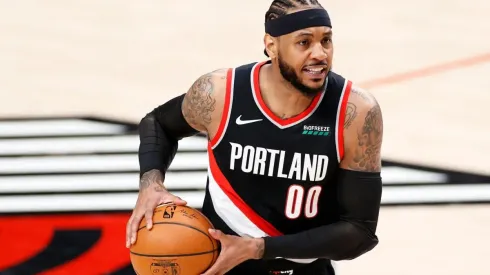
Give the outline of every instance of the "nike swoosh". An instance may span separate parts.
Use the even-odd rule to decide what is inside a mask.
[[[241,120],[241,114],[236,120],[236,124],[238,125],[242,125],[256,122],[264,120],[262,119],[246,120]]]

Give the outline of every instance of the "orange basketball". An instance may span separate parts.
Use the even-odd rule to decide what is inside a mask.
[[[153,226],[151,230],[146,229],[146,222],[144,218],[141,222],[138,230],[136,243],[130,249],[130,256],[133,268],[138,275],[192,275],[201,274],[214,264],[218,256],[218,244],[216,240],[209,235],[208,228],[214,228],[210,221],[199,211],[193,208],[186,206],[178,206],[171,204],[165,204],[157,207],[154,212],[153,219]]]

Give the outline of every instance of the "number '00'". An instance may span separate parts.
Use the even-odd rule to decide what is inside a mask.
[[[287,194],[285,210],[285,214],[287,218],[292,219],[296,219],[303,213],[306,218],[311,218],[315,217],[318,213],[318,204],[319,198],[322,188],[321,186],[313,186],[307,190],[306,197],[305,196],[305,187],[298,185],[291,185],[288,190]]]

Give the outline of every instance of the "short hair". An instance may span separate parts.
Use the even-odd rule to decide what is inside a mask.
[[[315,6],[323,8],[320,3],[316,0],[274,0],[265,15],[265,22],[279,18],[287,14],[292,9]]]

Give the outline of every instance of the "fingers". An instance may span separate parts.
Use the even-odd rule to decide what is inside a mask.
[[[165,204],[169,203],[177,205],[183,206],[187,205],[187,202],[179,197],[173,195],[169,193],[162,196],[145,196],[138,199],[139,203],[137,205],[131,217],[128,221],[126,228],[126,247],[128,248],[136,242],[138,228],[143,217],[145,218],[146,224],[147,229],[150,230],[153,226],[153,216],[155,207],[160,204]]]
[[[154,209],[150,208],[152,207],[147,207],[145,214],[146,226],[148,230],[152,228],[152,220],[154,212]]]
[[[127,243],[127,246],[128,248],[136,242],[136,238],[139,224],[144,214],[142,211],[135,211],[132,218],[131,218],[129,224],[128,222],[129,234],[129,243]]]
[[[133,214],[130,218],[127,223],[126,230],[126,247],[129,248],[130,246],[131,227],[132,221],[134,218],[134,212]]]
[[[219,275],[224,274],[223,269],[224,264],[223,257],[220,256],[216,261],[205,273],[201,274],[202,275]]]
[[[169,196],[164,196],[160,202],[162,204],[173,204],[183,206],[187,205],[187,202],[179,197],[175,196],[170,194]]]
[[[213,238],[217,240],[221,240],[222,239],[224,234],[223,235],[222,231],[214,229],[210,229],[208,230],[210,234]]]
[[[187,202],[186,201],[181,199],[178,197],[173,201],[176,205],[179,205],[183,206],[187,205]]]
[[[227,251],[226,247],[223,247],[216,261],[205,273],[201,274],[202,275],[217,275],[224,274],[225,265],[226,261],[225,262],[226,255],[226,251]],[[208,231],[212,237],[218,240],[224,235],[220,230],[213,229],[209,229]]]

